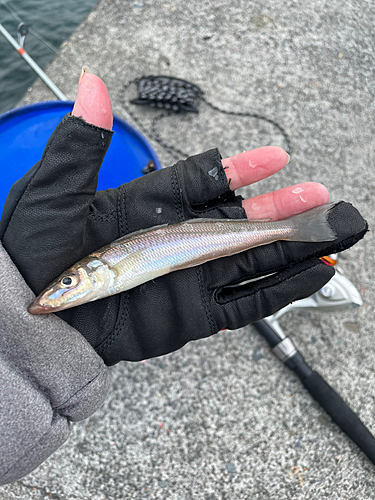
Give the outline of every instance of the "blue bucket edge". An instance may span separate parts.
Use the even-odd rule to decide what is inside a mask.
[[[73,107],[75,101],[62,101],[59,100],[55,101],[43,101],[22,106],[13,109],[0,114],[0,120],[6,122],[7,120],[17,116],[23,115],[27,111],[32,109],[37,106],[47,109],[51,107],[64,107],[68,105]],[[139,140],[145,144],[145,146],[149,152],[153,162],[154,162],[156,170],[162,169],[160,161],[154,150],[144,135],[132,125],[124,119],[113,113],[113,118],[124,126],[128,128],[137,138]]]

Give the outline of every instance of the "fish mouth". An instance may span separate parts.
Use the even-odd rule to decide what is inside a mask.
[[[52,308],[48,306],[43,306],[37,302],[32,302],[28,308],[28,312],[31,314],[36,315],[51,313],[53,312]]]

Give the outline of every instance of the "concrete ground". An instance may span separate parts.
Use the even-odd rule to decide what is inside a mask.
[[[375,468],[314,401],[299,382],[270,352],[267,345],[250,326],[189,344],[176,353],[142,363],[121,363],[113,368],[113,388],[105,406],[87,421],[74,425],[70,441],[25,479],[0,489],[0,499],[116,500],[129,499],[265,500],[292,499],[368,500],[375,498]],[[296,0],[198,1],[102,0],[62,48],[65,55],[88,67],[104,79],[112,97],[114,112],[134,124],[124,103],[136,94],[133,87],[123,92],[125,82],[146,74],[165,74],[187,79],[202,87],[207,100],[225,110],[254,112],[276,120],[290,135],[293,150],[291,162],[280,174],[247,190],[249,196],[303,181],[321,181],[329,188],[333,199],[351,201],[374,228],[375,155],[374,96],[374,3],[365,0],[300,2]],[[371,231],[364,240],[341,256],[341,268],[360,291],[365,304],[360,309],[334,313],[288,314],[281,323],[308,360],[350,404],[370,430],[375,434],[375,344],[374,235]],[[268,144],[284,145],[282,137],[275,127],[259,119],[221,115],[202,102],[199,115],[176,116],[160,121],[157,130],[163,141],[191,155],[218,145],[224,156]],[[71,99],[75,98],[78,74],[57,57],[46,72]],[[55,98],[39,80],[25,96],[25,103]],[[140,123],[148,130],[156,111],[132,108]],[[156,143],[151,141],[164,166],[175,160]]]

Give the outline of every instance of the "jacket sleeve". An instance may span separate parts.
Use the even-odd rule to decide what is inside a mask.
[[[70,422],[82,420],[93,414],[104,401],[108,392],[110,380],[108,368],[80,333],[54,315],[33,316],[27,312],[27,308],[34,296],[0,243],[0,485],[15,481],[32,471],[62,445],[69,435]]]

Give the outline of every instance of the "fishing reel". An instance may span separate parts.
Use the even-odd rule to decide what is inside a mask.
[[[329,282],[317,292],[311,296],[291,303],[265,319],[280,336],[282,338],[286,337],[278,321],[284,314],[293,311],[321,311],[330,312],[345,309],[350,309],[362,306],[363,302],[359,292],[350,280],[344,275],[343,271],[337,264],[337,253],[321,258],[329,264],[335,266],[336,272]]]

